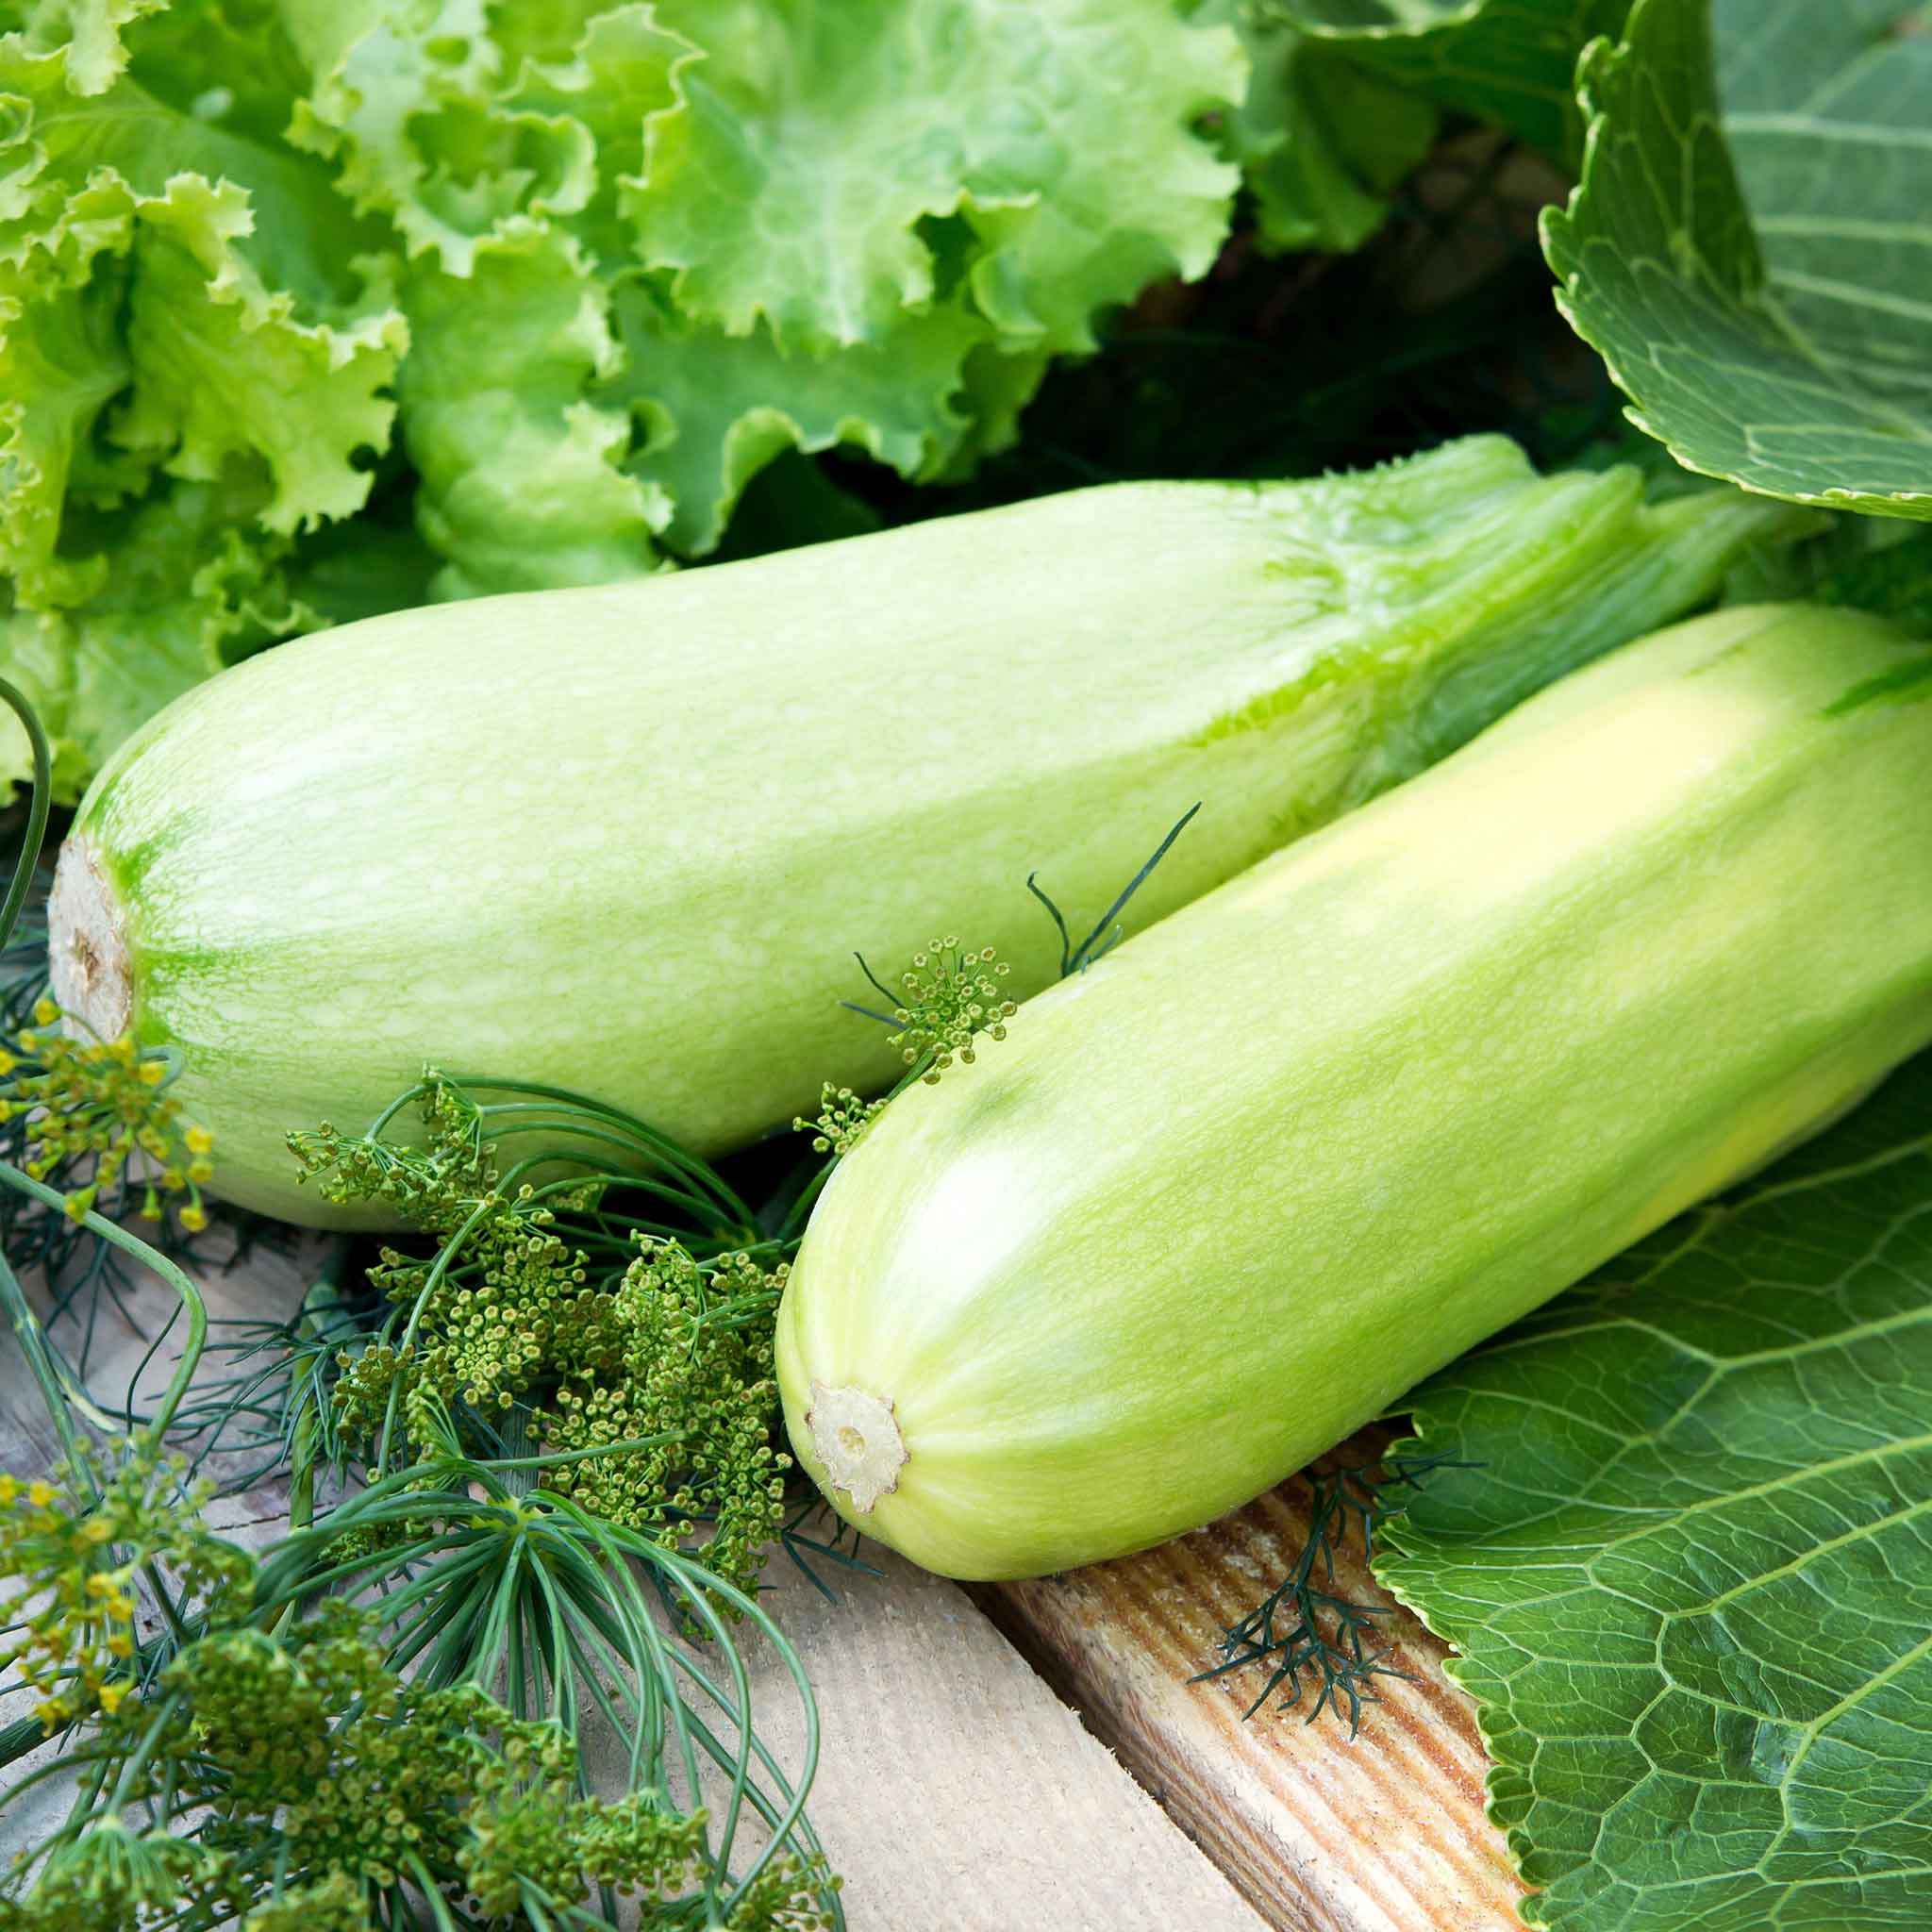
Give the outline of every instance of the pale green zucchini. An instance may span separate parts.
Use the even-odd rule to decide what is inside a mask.
[[[1378,1412],[1425,1375],[1690,1205],[1828,1122],[1932,1034],[1932,658],[1872,618],[1787,606],[1722,611],[1633,645],[1534,699],[1437,769],[1251,871],[1022,1008],[1003,1043],[894,1100],[835,1172],[816,1209],[781,1309],[777,1352],[790,1434],[802,1461],[852,1523],[934,1570],[979,1579],[1041,1573],[1148,1546],[1244,1502]]]
[[[472,602],[392,615],[280,647],[203,686],[150,723],[95,780],[63,855],[51,915],[56,997],[95,1028],[180,1049],[180,1102],[215,1134],[218,1187],[236,1201],[300,1220],[324,1205],[294,1187],[285,1133],[325,1119],[358,1130],[431,1060],[457,1072],[547,1081],[625,1106],[702,1151],[729,1147],[811,1107],[823,1079],[882,1084],[896,1065],[878,1030],[836,1004],[858,991],[853,949],[892,960],[941,929],[1008,931],[1020,992],[1045,984],[1058,960],[1045,922],[1019,918],[1031,868],[1075,915],[1095,912],[1195,799],[1208,806],[1131,908],[1143,924],[1439,756],[1549,678],[1704,599],[1746,541],[1789,527],[1794,512],[1725,491],[1647,509],[1633,473],[1536,478],[1512,444],[1479,438],[1381,472],[1301,485],[1121,485],[737,564],[618,586]]]

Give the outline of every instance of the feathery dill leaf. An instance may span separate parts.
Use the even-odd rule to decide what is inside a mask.
[[[92,1661],[73,1664],[103,1617],[118,1628],[133,1612],[123,1591],[135,1549],[166,1556],[195,1580],[199,1607],[168,1658],[138,1684],[122,1651],[121,1696],[95,1698],[95,1726],[62,1758],[27,1776],[69,1775],[83,1798],[53,1839],[16,1858],[0,1922],[37,1932],[95,1926],[114,1932],[167,1924],[208,1929],[267,1903],[263,1924],[285,1923],[290,1907],[312,1904],[344,1925],[414,1925],[405,1890],[441,1902],[438,1924],[608,1924],[611,1899],[640,1900],[645,1925],[680,1924],[713,1902],[728,1904],[734,1925],[804,1928],[836,1924],[835,1887],[811,1848],[775,1849],[736,1883],[724,1878],[706,1805],[675,1797],[664,1781],[672,1725],[644,1740],[649,1775],[611,1801],[589,1794],[568,1708],[522,1715],[497,1701],[481,1676],[429,1656],[412,1676],[399,1674],[385,1630],[399,1619],[388,1597],[362,1607],[333,1594],[312,1600],[319,1554],[339,1569],[326,1533],[272,1550],[261,1565],[205,1528],[197,1494],[168,1484],[151,1443],[134,1441],[94,1496],[77,1466],[18,1491],[25,1507],[0,1516],[0,1551],[54,1582],[62,1620],[79,1638],[67,1645],[69,1682],[91,1681]],[[408,1524],[427,1527],[455,1497],[410,1498]],[[105,1587],[68,1590],[64,1571],[75,1567]],[[514,1519],[499,1517],[479,1531],[499,1537]]]
[[[706,1566],[748,1589],[783,1520],[790,1457],[781,1452],[773,1329],[786,1268],[721,1180],[700,1177],[689,1156],[649,1188],[646,1174],[625,1168],[543,1180],[506,1176],[488,1131],[501,1104],[431,1071],[417,1095],[421,1145],[401,1145],[375,1134],[350,1140],[328,1128],[291,1137],[306,1172],[334,1201],[381,1201],[435,1241],[427,1255],[386,1245],[369,1274],[391,1311],[359,1344],[340,1350],[330,1404],[340,1436],[367,1451],[376,1474],[439,1452],[451,1427],[464,1445],[488,1451],[513,1433],[557,1452],[597,1451],[555,1472],[553,1483],[609,1522],[690,1550]],[[552,1100],[543,1112],[553,1128],[567,1129],[579,1102]],[[675,1188],[688,1224],[675,1234],[658,1216]],[[586,1105],[583,1120],[614,1132],[619,1115]]]
[[[801,1808],[816,1758],[816,1709],[797,1656],[748,1595],[671,1545],[691,1525],[653,1521],[656,1537],[600,1519],[557,1490],[600,1459],[675,1444],[690,1486],[699,1429],[478,1460],[454,1417],[464,1391],[538,1386],[536,1365],[490,1318],[443,1339],[456,1402],[426,1382],[413,1392],[400,1469],[355,1472],[334,1421],[332,1346],[368,1327],[337,1266],[304,1302],[282,1374],[273,1333],[251,1333],[240,1346],[270,1357],[212,1400],[192,1393],[209,1328],[199,1289],[169,1257],[109,1219],[140,1160],[176,1162],[194,1208],[208,1144],[151,1099],[166,1085],[132,1049],[60,1036],[23,1042],[42,1052],[0,1129],[1,1301],[68,1455],[46,1478],[0,1484],[0,1561],[10,1580],[7,1695],[31,1701],[32,1716],[0,1727],[0,1764],[14,1764],[55,1730],[62,1745],[0,1791],[0,1807],[54,1778],[74,1786],[65,1822],[0,1876],[0,1925],[12,1932],[378,1932],[512,1924],[613,1932],[625,1897],[644,1928],[711,1924],[764,1932],[841,1926],[837,1890]],[[436,1259],[384,1264],[421,1306],[484,1288],[539,1296],[593,1254],[630,1284],[618,1364],[662,1345],[738,1346],[754,1373],[779,1280],[746,1208],[716,1176],[641,1124],[535,1086],[486,1104],[427,1082],[358,1141],[316,1136],[309,1164],[342,1188],[408,1201],[439,1242]],[[10,1263],[54,1277],[90,1251],[122,1259],[175,1293],[181,1357],[144,1427],[124,1433],[56,1354]],[[214,1435],[239,1412],[277,1434],[294,1484],[291,1532],[258,1562],[205,1524],[208,1487],[160,1447],[173,1427]],[[758,1735],[730,1623],[759,1630],[805,1709],[806,1759],[793,1784]],[[620,1156],[623,1173],[567,1185],[533,1178],[530,1159],[496,1170],[496,1140],[551,1134],[560,1119]],[[6,963],[46,822],[47,742],[28,706],[1,679],[0,699],[21,716],[36,756],[32,819],[0,917],[0,963]],[[576,1741],[588,1721],[615,1731],[630,1775],[616,1799],[593,1796]],[[387,1148],[386,1121],[419,1097],[441,1127],[428,1150]],[[19,1031],[44,988],[0,978],[1,1015]],[[598,1344],[557,1335],[553,1353],[583,1372]],[[138,1636],[137,1586],[162,1612],[154,1636]],[[345,1493],[316,1507],[317,1463],[325,1459]],[[613,1216],[606,1193],[621,1178],[645,1207]],[[749,1466],[741,1431],[723,1440],[717,1468]],[[766,1826],[762,1846],[733,1852],[741,1822]],[[682,1231],[696,1246],[667,1272],[663,1257]],[[484,1423],[475,1432],[497,1444],[528,1432]],[[417,1320],[395,1350],[413,1366]]]
[[[1385,1662],[1386,1649],[1368,1649],[1377,1620],[1391,1613],[1389,1607],[1358,1604],[1335,1592],[1335,1557],[1355,1526],[1359,1530],[1365,1561],[1373,1557],[1375,1528],[1402,1507],[1388,1492],[1415,1487],[1446,1459],[1437,1457],[1372,1459],[1307,1474],[1310,1494],[1308,1531],[1297,1557],[1281,1582],[1221,1641],[1222,1661],[1196,1674],[1194,1682],[1208,1681],[1241,1670],[1263,1666],[1269,1674],[1243,1717],[1251,1718],[1280,1690],[1283,1710],[1301,1704],[1305,1677],[1316,1695],[1305,1722],[1312,1723],[1328,1707],[1340,1718],[1345,1710],[1351,1738],[1357,1732],[1364,1704],[1379,1701],[1372,1680],[1383,1676],[1410,1680],[1413,1674]]]

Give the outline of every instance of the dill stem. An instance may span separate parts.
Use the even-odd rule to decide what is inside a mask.
[[[0,904],[0,947],[10,941],[42,852],[51,806],[51,753],[47,737],[31,705],[14,685],[0,677],[0,703],[6,704],[19,719],[28,738],[32,763],[32,775],[28,823],[19,857],[4,900]]]
[[[123,1763],[107,1806],[108,1812],[117,1814],[131,1796],[134,1781],[157,1748],[168,1725],[178,1711],[183,1702],[183,1693],[177,1690],[168,1692],[135,1749]]]
[[[405,1331],[396,1350],[398,1364],[413,1343],[422,1317],[464,1241],[487,1215],[487,1203],[479,1201],[449,1241],[439,1252],[423,1287],[412,1307]],[[378,1481],[389,1473],[388,1460],[394,1439],[397,1416],[405,1377],[400,1372],[391,1383],[373,1474]]]
[[[127,1254],[160,1277],[179,1297],[190,1325],[182,1355],[149,1426],[158,1438],[165,1434],[188,1391],[205,1347],[208,1326],[206,1304],[194,1283],[174,1261],[136,1236],[90,1208],[80,1223],[91,1232]],[[58,1212],[66,1212],[66,1197],[12,1164],[0,1159],[0,1180]]]
[[[98,1493],[80,1456],[80,1441],[74,1425],[65,1382],[47,1344],[42,1327],[4,1254],[0,1254],[0,1304],[11,1321],[69,1466],[94,1494]]]
[[[439,1932],[457,1932],[456,1922],[450,1914],[441,1888],[419,1854],[412,1851],[407,1855],[407,1861],[422,1893],[429,1906]]]

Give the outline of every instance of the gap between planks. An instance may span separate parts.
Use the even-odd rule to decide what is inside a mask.
[[[1483,1806],[1487,1761],[1468,1698],[1442,1674],[1447,1649],[1374,1583],[1356,1541],[1337,1561],[1338,1593],[1391,1611],[1378,1621],[1391,1663],[1417,1681],[1385,1680],[1352,1742],[1344,1723],[1266,1707],[1245,1723],[1242,1715],[1265,1680],[1258,1671],[1201,1684],[1188,1679],[1217,1660],[1217,1641],[1287,1573],[1308,1531],[1308,1487],[1298,1477],[1218,1523],[1153,1551],[1050,1578],[974,1588],[975,1600],[1278,1932],[1512,1932],[1523,1890]],[[1339,1459],[1360,1462],[1382,1447],[1382,1436],[1364,1437],[1336,1452]]]

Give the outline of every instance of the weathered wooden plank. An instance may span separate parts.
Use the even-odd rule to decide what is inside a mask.
[[[809,1808],[836,1869],[843,1874],[853,1932],[905,1925],[969,1932],[1025,1932],[1038,1925],[1075,1932],[1261,1932],[1255,1912],[958,1589],[877,1552],[882,1576],[850,1575],[831,1605],[778,1558],[769,1604],[815,1684],[822,1722],[821,1763]],[[242,1268],[206,1273],[203,1283],[214,1317],[286,1315],[299,1302],[314,1252],[255,1255]],[[38,1474],[55,1456],[43,1411],[16,1345],[0,1337],[0,1467]],[[103,1308],[90,1376],[96,1393],[118,1402],[171,1300],[158,1289],[135,1307],[141,1329]],[[755,1647],[750,1657],[759,1732],[783,1764],[796,1766],[804,1752],[804,1718],[774,1655]],[[285,1518],[286,1493],[275,1481],[214,1505],[213,1521],[244,1543],[269,1540]],[[0,1819],[0,1857],[31,1842],[57,1824],[68,1796],[57,1779]],[[148,1396],[173,1367],[164,1350],[139,1378]]]
[[[1467,1699],[1441,1674],[1446,1649],[1376,1587],[1356,1550],[1337,1562],[1340,1595],[1391,1607],[1383,1624],[1391,1664],[1417,1674],[1413,1684],[1387,1680],[1352,1742],[1345,1725],[1267,1710],[1242,1722],[1261,1677],[1189,1683],[1193,1674],[1217,1660],[1216,1641],[1282,1577],[1307,1536],[1308,1490],[1299,1478],[1219,1523],[1155,1551],[1054,1578],[991,1587],[979,1597],[1007,1632],[1272,1924],[1288,1932],[1502,1932],[1516,1925],[1520,1888],[1482,1805],[1486,1759]]]
[[[824,1740],[810,1811],[833,1865],[845,1875],[845,1902],[854,1932],[904,1925],[970,1932],[1263,1932],[1253,1909],[958,1589],[873,1547],[866,1552],[885,1574],[846,1578],[830,1606],[801,1581],[772,1591],[766,1605],[800,1656],[818,1693]],[[802,1721],[769,1656],[754,1660],[754,1701],[760,1731],[790,1764],[803,1747]]]

